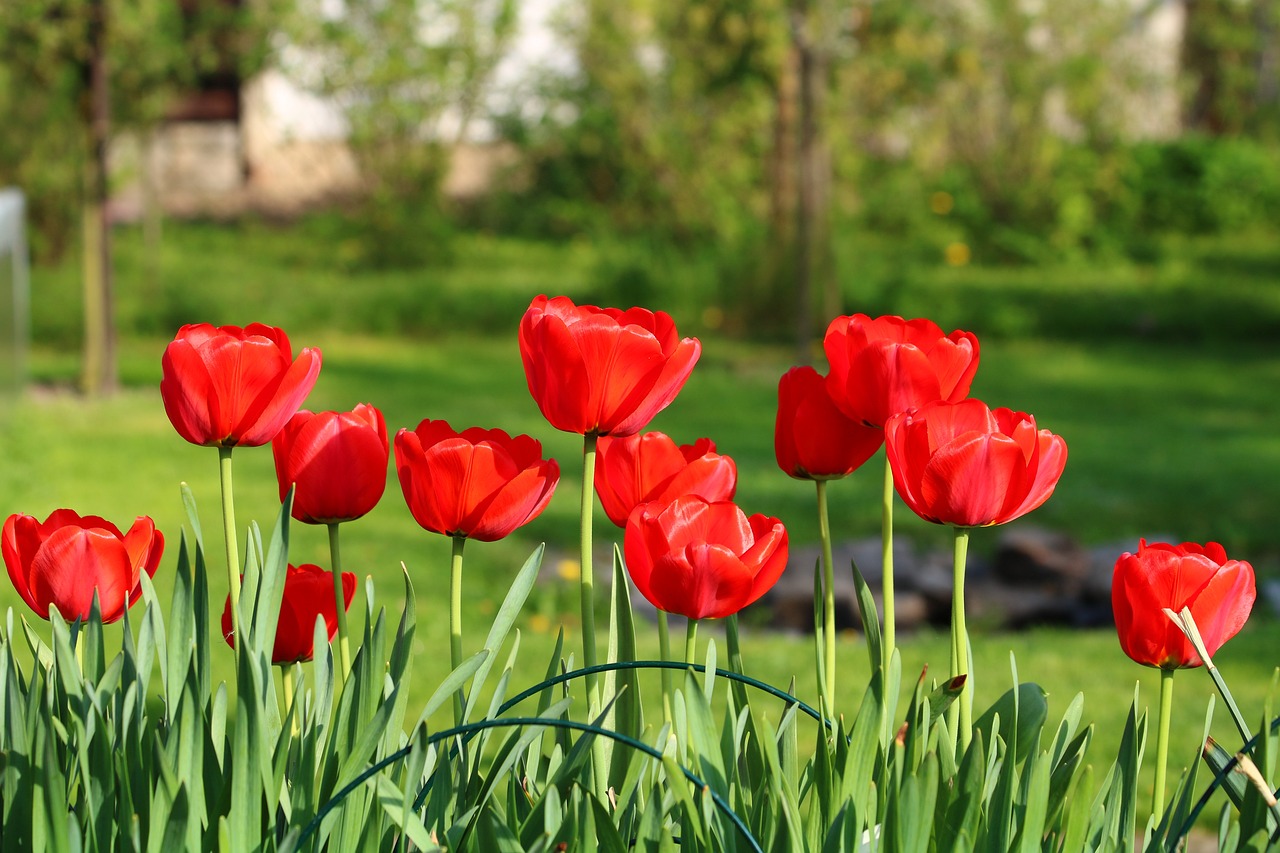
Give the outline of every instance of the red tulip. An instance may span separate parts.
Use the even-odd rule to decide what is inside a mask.
[[[305,348],[295,361],[287,335],[278,328],[255,323],[244,328],[203,324],[184,326],[163,353],[161,390],[165,410],[176,430],[186,441],[203,446],[260,446],[269,443],[301,405],[315,383],[322,362],[319,349]]]
[[[292,517],[306,523],[325,524],[352,520],[367,514],[381,499],[386,486],[389,443],[383,415],[376,407],[361,403],[348,413],[300,411],[291,418],[272,443],[281,500],[287,495],[290,486],[295,486]]]
[[[1006,523],[1035,509],[1051,496],[1066,463],[1067,449],[1063,439],[1046,430],[1038,430],[1033,416],[1001,408],[993,411],[979,400],[971,399],[955,403],[936,402],[891,418],[885,428],[887,453],[897,492],[914,512],[928,521],[960,527],[975,527]]]
[[[874,319],[858,314],[836,318],[829,326],[824,339],[824,349],[831,367],[828,383],[832,399],[847,416],[871,426],[883,427],[890,417],[934,401],[958,402],[966,397],[979,360],[979,344],[974,334],[958,330],[945,336],[935,323],[926,319],[905,320],[896,316],[885,316]]]
[[[637,308],[626,310],[575,305],[569,298],[540,296],[534,299],[520,323],[519,343],[529,389],[544,416],[556,429],[586,435],[627,435],[639,432],[656,414],[672,402],[690,374],[700,354],[700,341],[692,338],[679,339],[673,320],[666,313]]]
[[[1148,544],[1141,539],[1137,554],[1125,553],[1118,559],[1113,572],[1112,603],[1121,648],[1131,659],[1143,665],[1167,669],[1199,666],[1203,663],[1186,637],[1164,612],[1165,607],[1177,613],[1189,606],[1210,656],[1239,631],[1248,618],[1255,599],[1254,571],[1248,562],[1229,560],[1219,543]]]
[[[837,479],[849,475],[875,454],[885,439],[883,430],[868,426],[847,416],[838,409],[830,397],[827,382],[814,368],[805,366],[792,368],[780,378],[778,411],[775,426],[775,455],[780,468],[792,478],[815,480]]]
[[[548,503],[560,478],[556,460],[543,460],[541,443],[525,434],[512,437],[500,429],[469,428],[458,434],[444,421],[423,420],[413,432],[403,428],[396,434],[394,446],[397,471],[407,504],[416,521],[428,531],[491,542],[504,537],[542,512]]]
[[[757,600],[776,583],[787,563],[788,546],[786,529],[779,520],[759,514],[748,517],[732,502],[709,502],[697,496],[684,496],[666,505],[651,503],[640,506],[629,516],[623,541],[628,571],[639,592],[659,609],[694,619],[728,617]]]
[[[97,516],[81,516],[69,509],[55,510],[42,524],[30,515],[16,514],[9,516],[3,525],[2,542],[3,558],[10,577],[19,595],[42,618],[47,619],[52,606],[68,621],[89,617],[96,589],[103,623],[116,622],[141,595],[140,574],[154,576],[163,552],[164,538],[150,517],[138,516],[128,531],[122,534],[116,525]]]
[[[631,512],[638,505],[651,502],[665,504],[683,495],[697,495],[711,502],[732,500],[736,490],[737,466],[730,457],[717,454],[714,443],[708,438],[699,439],[695,444],[677,446],[671,438],[659,431],[628,436],[601,438],[598,447],[599,454],[593,482],[606,514],[615,525],[624,527]]]
[[[328,638],[332,641],[338,626],[333,574],[315,565],[305,564],[298,566],[288,565],[286,574],[272,655],[272,664],[290,664],[312,660],[314,656],[314,631],[317,617],[323,617]],[[354,573],[342,572],[344,609],[349,609],[357,587],[357,579]],[[230,598],[228,597],[221,619],[224,640],[234,648],[234,639]]]

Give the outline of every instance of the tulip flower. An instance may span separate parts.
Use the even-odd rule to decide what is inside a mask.
[[[338,623],[339,655],[343,675],[349,672],[351,663],[345,608],[337,608],[337,602],[343,597],[339,531],[340,523],[362,517],[374,508],[386,489],[389,444],[383,414],[371,405],[362,403],[346,413],[298,411],[271,442],[281,500],[294,488],[291,516],[305,523],[327,525],[335,584],[333,592]]]
[[[1247,619],[1255,599],[1254,571],[1248,562],[1227,559],[1223,546],[1217,543],[1176,545],[1141,541],[1137,553],[1125,553],[1118,559],[1113,572],[1112,603],[1120,644],[1125,653],[1138,664],[1165,669],[1197,667],[1203,664],[1189,641],[1163,611],[1167,608],[1177,613],[1188,606],[1211,655],[1239,631]]]
[[[544,416],[556,429],[586,435],[629,435],[639,432],[656,414],[672,402],[690,374],[701,352],[698,339],[679,338],[671,316],[637,307],[626,310],[575,305],[569,298],[540,296],[534,299],[520,323],[519,344],[529,389]]]
[[[543,459],[541,443],[525,434],[512,437],[500,429],[488,430],[476,427],[457,432],[445,421],[424,419],[415,430],[400,429],[394,440],[396,466],[404,497],[414,518],[424,529],[451,537],[453,546],[450,581],[451,662],[455,670],[462,662],[461,596],[463,550],[467,538],[492,541],[503,538],[541,513],[549,502],[559,479],[559,467],[555,460]],[[462,723],[463,705],[461,694],[455,697],[455,721]]]
[[[473,427],[456,433],[445,420],[423,420],[415,430],[400,429],[394,443],[396,466],[402,489],[412,515],[422,528],[445,535],[489,541],[503,538],[541,513],[548,503],[560,477],[556,460],[543,460],[541,443],[525,434],[512,437],[500,429],[489,430]]]
[[[967,396],[979,359],[978,340],[970,333],[957,330],[946,336],[934,322],[926,319],[905,320],[896,316],[873,318],[860,314],[835,318],[829,326],[824,339],[824,350],[831,366],[827,387],[836,406],[852,419],[877,427],[883,427],[890,417],[937,400],[956,402]],[[893,550],[892,543],[893,479],[886,459],[882,507],[882,577],[884,612],[883,666],[887,666],[895,645]]]
[[[116,525],[98,516],[81,516],[69,509],[58,509],[42,523],[31,515],[13,514],[6,519],[0,541],[4,562],[17,592],[39,617],[47,619],[52,606],[68,621],[88,618],[96,591],[103,623],[117,622],[141,595],[140,574],[154,576],[163,552],[164,538],[150,517],[138,516],[129,530],[123,534]]]
[[[598,435],[626,436],[640,432],[656,414],[670,404],[688,378],[700,354],[700,341],[690,338],[680,339],[671,316],[637,307],[627,310],[575,305],[568,297],[550,297],[536,296],[520,322],[519,344],[529,390],[544,416],[556,429],[583,434],[583,473],[580,512],[580,591],[583,632],[583,664],[589,668],[596,665],[594,599],[594,573],[592,563],[592,492]],[[595,674],[586,677],[587,694],[595,692]]]
[[[756,601],[776,583],[787,563],[787,533],[780,520],[759,514],[748,517],[734,502],[709,502],[697,496],[684,496],[666,505],[651,503],[637,507],[628,520],[623,541],[627,567],[636,588],[654,606],[666,612],[683,615],[692,620],[727,617]]]
[[[939,400],[956,403],[967,396],[979,359],[979,343],[973,333],[957,330],[945,335],[935,323],[926,319],[905,320],[896,316],[870,317],[859,314],[835,318],[829,326],[824,339],[824,350],[831,367],[828,381],[832,399],[850,418],[882,428],[891,416]]]
[[[780,468],[792,478],[813,480],[816,486],[822,554],[823,606],[820,692],[826,705],[826,713],[834,716],[833,700],[836,676],[834,571],[826,492],[826,481],[845,477],[864,464],[884,444],[883,430],[850,418],[839,409],[831,398],[827,379],[810,366],[794,367],[781,377],[778,388],[778,409],[775,425],[775,455]]]
[[[163,353],[160,391],[167,415],[181,437],[196,445],[218,447],[228,584],[233,605],[238,604],[240,585],[239,557],[235,522],[231,454],[235,446],[261,446],[271,441],[297,411],[315,383],[321,364],[320,350],[306,347],[295,360],[287,335],[280,329],[255,322],[243,328],[235,326],[215,327],[205,323],[183,326]]]
[[[885,427],[887,456],[897,492],[914,512],[926,520],[955,527],[952,630],[952,676],[968,675],[968,642],[964,611],[964,580],[969,528],[1007,523],[1037,508],[1052,494],[1065,465],[1068,450],[1062,438],[1038,427],[1033,416],[1003,408],[992,411],[980,400],[969,399],[954,403],[938,401],[890,418]],[[973,689],[969,676],[954,707],[952,732],[963,746],[969,744]]]
[[[1043,504],[1054,490],[1066,462],[1067,450],[1064,440],[1046,430],[1038,430],[1033,416],[1003,408],[992,411],[980,401],[972,399],[953,404],[937,402],[891,418],[886,427],[886,448],[897,492],[917,515],[932,522],[966,528],[1003,524],[1022,516]]]
[[[1112,583],[1113,610],[1121,649],[1135,662],[1161,670],[1161,698],[1158,722],[1154,810],[1157,823],[1163,810],[1174,671],[1180,668],[1197,667],[1204,664],[1193,645],[1164,611],[1178,613],[1188,607],[1210,656],[1245,625],[1255,600],[1255,578],[1250,563],[1228,559],[1222,546],[1216,542],[1171,544],[1140,541],[1137,553],[1124,553],[1115,564]],[[1238,713],[1228,696],[1232,711]]]
[[[382,497],[386,486],[389,445],[383,414],[372,405],[361,403],[350,412],[311,412],[304,410],[294,415],[272,441],[272,446],[281,501],[294,486],[292,517],[310,524],[327,524],[357,519],[371,511]]]
[[[264,445],[271,441],[300,406],[315,383],[321,364],[320,350],[306,347],[294,360],[288,336],[280,329],[255,322],[244,328],[199,324],[183,326],[163,354],[161,392],[165,410],[178,433],[192,444],[223,447]]]
[[[284,665],[310,661],[314,658],[314,634],[317,617],[323,618],[328,638],[332,640],[337,630],[338,616],[336,602],[332,591],[335,585],[332,573],[312,564],[289,565],[286,570],[279,617],[272,654],[272,664]],[[350,607],[357,587],[357,576],[353,573],[344,572],[340,574],[340,585],[343,592],[343,611]],[[221,619],[224,640],[234,648],[231,601],[228,597]]]
[[[624,528],[631,511],[640,504],[654,502],[665,504],[683,495],[697,495],[711,502],[732,500],[736,491],[737,467],[730,457],[718,454],[714,442],[703,437],[691,445],[676,445],[673,439],[660,432],[653,431],[624,437],[602,437],[598,446],[598,459],[595,474],[595,487],[606,514],[615,525]]]
[[[778,410],[775,426],[775,455],[780,468],[792,478],[814,480],[839,479],[852,473],[868,460],[884,443],[883,431],[850,418],[836,406],[829,393],[830,387],[825,378],[810,366],[792,368],[780,378]]]

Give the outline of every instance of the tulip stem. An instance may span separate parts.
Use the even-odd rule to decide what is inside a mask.
[[[686,663],[691,666],[696,665],[697,661],[697,633],[698,619],[689,618],[687,622],[686,639]]]
[[[588,668],[595,666],[597,662],[595,639],[594,582],[592,557],[594,492],[594,474],[596,461],[598,436],[587,433],[584,437],[583,472],[580,513],[581,525],[580,586],[583,641],[583,664]],[[597,682],[594,675],[587,679],[588,693],[594,691]]]
[[[883,618],[882,643],[882,668],[887,673],[894,650],[896,640],[895,619],[894,565],[893,542],[893,507],[894,485],[891,464],[886,450],[882,511],[882,577],[881,582]]]
[[[1160,668],[1160,699],[1158,725],[1154,791],[1153,798],[1153,823],[1158,825],[1163,813],[1166,790],[1167,763],[1173,692],[1173,680],[1176,670],[1172,668]]]
[[[660,658],[664,661],[671,661],[668,616],[666,611],[659,609],[657,613],[660,650]],[[671,676],[669,670],[663,669],[660,676],[663,705],[664,722],[671,725],[674,719],[671,700],[672,692]]]
[[[235,519],[232,468],[232,446],[219,446],[220,479],[229,591],[233,621],[238,635],[239,610],[238,606],[240,597],[241,585],[236,523]]]
[[[834,703],[836,674],[835,657],[835,603],[833,559],[826,490],[827,481],[819,479],[816,483],[819,531],[822,548],[823,604],[823,645],[824,681],[822,685],[824,712],[830,716],[835,717]]]
[[[342,575],[339,539],[339,522],[328,523],[329,542],[331,557],[331,572],[333,577],[338,637],[343,683],[349,677],[351,669],[351,659],[346,605]]]
[[[466,537],[455,534],[452,538],[452,548],[450,582],[450,640],[451,670],[455,670],[462,664],[462,614],[461,610],[463,553]],[[458,726],[464,723],[464,693],[460,688],[454,698],[455,719]]]
[[[285,711],[288,716],[293,709],[295,694],[295,678],[294,674],[295,664],[286,664],[281,667],[282,673],[282,687],[286,703]],[[291,719],[291,733],[294,738],[298,737],[301,732],[301,724],[295,711]]]
[[[967,629],[965,622],[964,586],[969,536],[968,529],[957,527],[955,531],[953,577],[953,594],[951,652],[951,674],[953,678],[962,675],[966,676],[961,693],[948,711],[948,723],[952,733],[953,742],[957,742],[962,751],[967,749],[971,738],[972,714],[973,680],[969,671],[969,655]]]

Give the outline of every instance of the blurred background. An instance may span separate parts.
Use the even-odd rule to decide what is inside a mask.
[[[818,342],[838,313],[898,313],[976,332],[983,346],[974,395],[1029,413],[1068,441],[1071,456],[1057,494],[1027,522],[1067,536],[1072,570],[1101,575],[1104,618],[1110,554],[1136,547],[1138,538],[1224,542],[1231,557],[1252,560],[1265,582],[1280,568],[1280,344],[1280,0],[53,0],[0,2],[0,188],[0,300],[0,513],[46,514],[63,505],[119,521],[151,513],[175,546],[185,521],[176,484],[189,480],[210,531],[218,530],[215,454],[183,444],[164,418],[157,389],[162,349],[182,323],[272,323],[326,356],[309,408],[347,410],[362,400],[380,406],[392,431],[430,417],[536,435],[566,473],[548,513],[505,543],[468,550],[468,625],[485,625],[518,563],[539,540],[551,544],[553,571],[522,624],[535,637],[573,623],[579,442],[549,430],[525,390],[514,331],[532,296],[565,293],[584,303],[661,308],[704,343],[704,355],[683,395],[653,424],[686,444],[705,434],[739,462],[741,504],[783,518],[799,551],[818,540],[811,484],[787,480],[772,459],[777,379],[792,363],[825,365]],[[392,474],[384,502],[343,537],[350,565],[374,577],[382,601],[399,599],[401,560],[418,586],[424,643],[445,642],[436,598],[449,547],[413,526]],[[1112,660],[1113,713],[1122,715],[1134,676],[1108,631],[1088,633],[1070,656],[1053,629],[981,651],[1000,674],[1014,645],[1026,676],[1059,684],[1064,699]],[[834,534],[843,544],[878,536],[881,457],[831,491]],[[279,504],[268,450],[237,450],[239,516],[270,527]],[[1234,663],[1250,670],[1262,695],[1279,628],[1264,604]],[[780,679],[808,670],[808,646],[774,639],[759,653]],[[900,536],[922,551],[947,550],[950,536],[899,511]],[[295,561],[327,562],[324,530],[294,529]],[[906,654],[941,665],[947,639],[927,628]],[[974,535],[975,565],[993,554],[997,531]],[[604,548],[621,537],[604,521],[596,534]]]

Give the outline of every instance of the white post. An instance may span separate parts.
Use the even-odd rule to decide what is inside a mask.
[[[16,188],[0,188],[0,261],[9,254],[12,276],[13,296],[14,376],[15,388],[20,389],[25,382],[27,348],[29,341],[29,309],[30,301],[29,256],[26,235],[26,205],[23,193]]]

